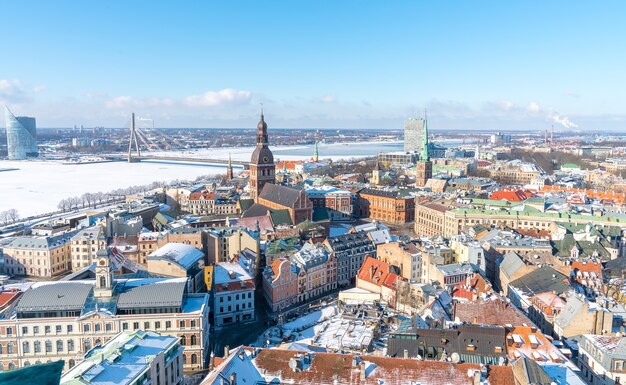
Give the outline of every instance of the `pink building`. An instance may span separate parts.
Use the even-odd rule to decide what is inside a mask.
[[[298,268],[285,258],[279,258],[272,263],[269,267],[265,269],[263,276],[263,285],[264,295],[273,312],[279,311],[295,304],[298,300]]]

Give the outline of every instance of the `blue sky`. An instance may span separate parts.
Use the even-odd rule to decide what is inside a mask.
[[[623,91],[626,87],[625,2],[553,1],[266,1],[167,1],[2,1],[3,57],[0,61],[0,102],[8,104],[16,114],[36,115],[39,127],[61,127],[75,124],[124,126],[131,111],[154,120],[159,127],[254,127],[262,100],[270,127],[361,127],[400,128],[404,119],[428,108],[430,127],[462,129],[513,129],[578,128],[582,130],[626,129]]]

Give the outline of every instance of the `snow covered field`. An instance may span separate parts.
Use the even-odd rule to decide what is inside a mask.
[[[144,162],[136,163],[116,162],[72,165],[54,161],[33,161],[0,161],[0,169],[15,168],[19,170],[0,172],[0,211],[16,208],[21,217],[56,211],[58,203],[61,199],[81,195],[87,192],[104,192],[136,185],[144,185],[155,181],[192,180],[202,175],[216,175],[225,173],[224,166],[191,165],[193,164]],[[365,157],[374,155],[383,150],[394,151],[402,146],[402,142],[369,142],[354,144],[319,144],[319,152],[322,159],[336,159]],[[253,147],[206,149],[188,151],[157,152],[154,154],[187,157],[227,159],[230,153],[233,160],[249,160]],[[313,145],[304,146],[271,146],[276,159],[285,159],[296,160],[309,159],[313,153]]]

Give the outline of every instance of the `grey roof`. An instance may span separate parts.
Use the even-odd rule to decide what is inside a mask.
[[[186,283],[186,279],[162,280],[153,280],[148,282],[141,280],[131,280],[126,282],[124,292],[120,294],[117,304],[117,309],[127,309],[151,307],[178,307],[182,306]]]
[[[510,283],[510,286],[520,289],[530,296],[541,293],[548,292],[555,292],[558,296],[569,290],[568,280],[566,276],[549,266],[545,266],[538,269],[534,270]]]
[[[271,209],[268,207],[264,205],[257,203],[252,204],[248,209],[243,212],[242,217],[243,218],[255,217],[262,216],[266,216]]]
[[[533,360],[524,356],[516,361],[511,365],[515,379],[521,384],[542,384],[548,385],[554,383],[553,379]]]
[[[76,241],[81,239],[84,238],[88,238],[90,239],[97,240],[102,230],[102,226],[93,226],[81,230],[77,233],[71,238],[72,241]]]
[[[204,259],[204,253],[192,246],[180,243],[168,243],[151,253],[147,258],[149,260],[166,260],[176,264],[182,267],[186,270],[188,270],[197,265],[197,262]]]
[[[391,190],[371,189],[364,189],[358,192],[361,195],[371,195],[383,197],[394,198],[405,198],[409,197],[408,191],[396,190]]]
[[[85,303],[93,287],[94,282],[69,282],[62,281],[36,285],[25,291],[16,307],[16,312],[54,311],[55,310],[81,310]]]
[[[275,203],[288,207],[293,207],[297,201],[300,196],[300,193],[304,190],[285,186],[281,185],[277,185],[272,183],[266,183],[264,186],[259,198],[268,200]]]
[[[564,328],[570,325],[572,321],[576,319],[583,308],[585,304],[584,300],[580,298],[576,295],[572,295],[568,297],[565,305],[559,314],[555,317],[554,322],[555,325],[558,325]]]
[[[50,249],[67,244],[77,232],[73,231],[54,236],[21,236],[14,239],[6,248],[18,248],[41,249]]]
[[[510,251],[505,254],[503,259],[500,265],[500,270],[505,273],[507,277],[511,277],[514,273],[526,265],[524,263],[517,253]]]

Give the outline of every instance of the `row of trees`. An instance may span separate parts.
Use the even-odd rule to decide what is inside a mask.
[[[0,223],[1,223],[5,226],[7,226],[18,221],[19,217],[19,212],[15,209],[8,209],[10,210],[2,211],[0,213]]]
[[[126,195],[141,193],[165,186],[167,182],[153,182],[149,184],[133,186],[112,190],[108,192],[85,193],[79,196],[62,199],[56,207],[63,212],[65,212],[81,208],[95,207],[100,204],[111,203],[117,201],[123,200]]]

